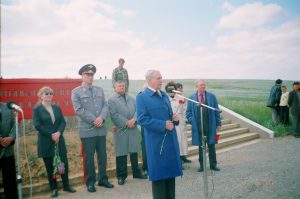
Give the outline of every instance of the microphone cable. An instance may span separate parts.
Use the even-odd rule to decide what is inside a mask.
[[[23,111],[21,111],[22,115],[22,120],[23,132],[22,130],[23,134],[23,142],[24,152],[25,160],[27,164],[27,168],[29,177],[30,191],[30,199],[32,198],[32,178],[31,173],[30,166],[28,158],[27,148],[26,141],[25,126],[25,122],[24,115]]]
[[[211,199],[214,192],[214,182],[213,177],[214,179],[214,173],[216,173],[211,170],[211,174],[212,184],[212,188],[211,193],[209,197],[209,199]]]

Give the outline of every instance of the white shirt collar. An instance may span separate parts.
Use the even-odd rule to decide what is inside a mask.
[[[151,91],[155,92],[157,91],[153,88],[149,86],[148,87]]]

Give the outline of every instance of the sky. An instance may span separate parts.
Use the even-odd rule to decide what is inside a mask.
[[[289,1],[283,0],[254,1],[244,0],[213,1],[201,0],[153,0],[149,1],[131,0],[1,0],[1,77],[6,78],[80,78],[78,71],[80,67],[86,64],[94,64],[97,68],[96,78],[107,76],[111,78],[112,70],[117,67],[119,58],[125,58],[125,67],[128,71],[130,79],[144,79],[148,69],[159,69],[164,79],[269,79],[300,80],[300,1],[294,0]]]

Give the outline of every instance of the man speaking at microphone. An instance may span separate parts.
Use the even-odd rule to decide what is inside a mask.
[[[16,132],[14,116],[13,111],[8,108],[6,103],[4,103],[0,102],[0,169],[2,170],[3,184],[5,196],[8,199],[17,199],[18,197],[17,185],[16,180],[16,171],[14,153],[14,148],[13,146],[16,135]]]
[[[155,70],[149,70],[146,75],[146,78],[148,86],[144,91],[138,94],[136,98],[137,114],[137,118],[138,122],[144,129],[145,142],[146,148],[149,178],[152,183],[152,191],[154,199],[175,199],[175,177],[182,175],[182,168],[179,153],[179,147],[176,132],[174,125],[177,122],[173,122],[173,114],[168,95],[164,92],[160,90],[162,85],[162,77],[159,71]]]

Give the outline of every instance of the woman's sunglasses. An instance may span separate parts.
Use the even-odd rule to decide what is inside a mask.
[[[53,95],[53,93],[51,92],[46,92],[45,95]]]

